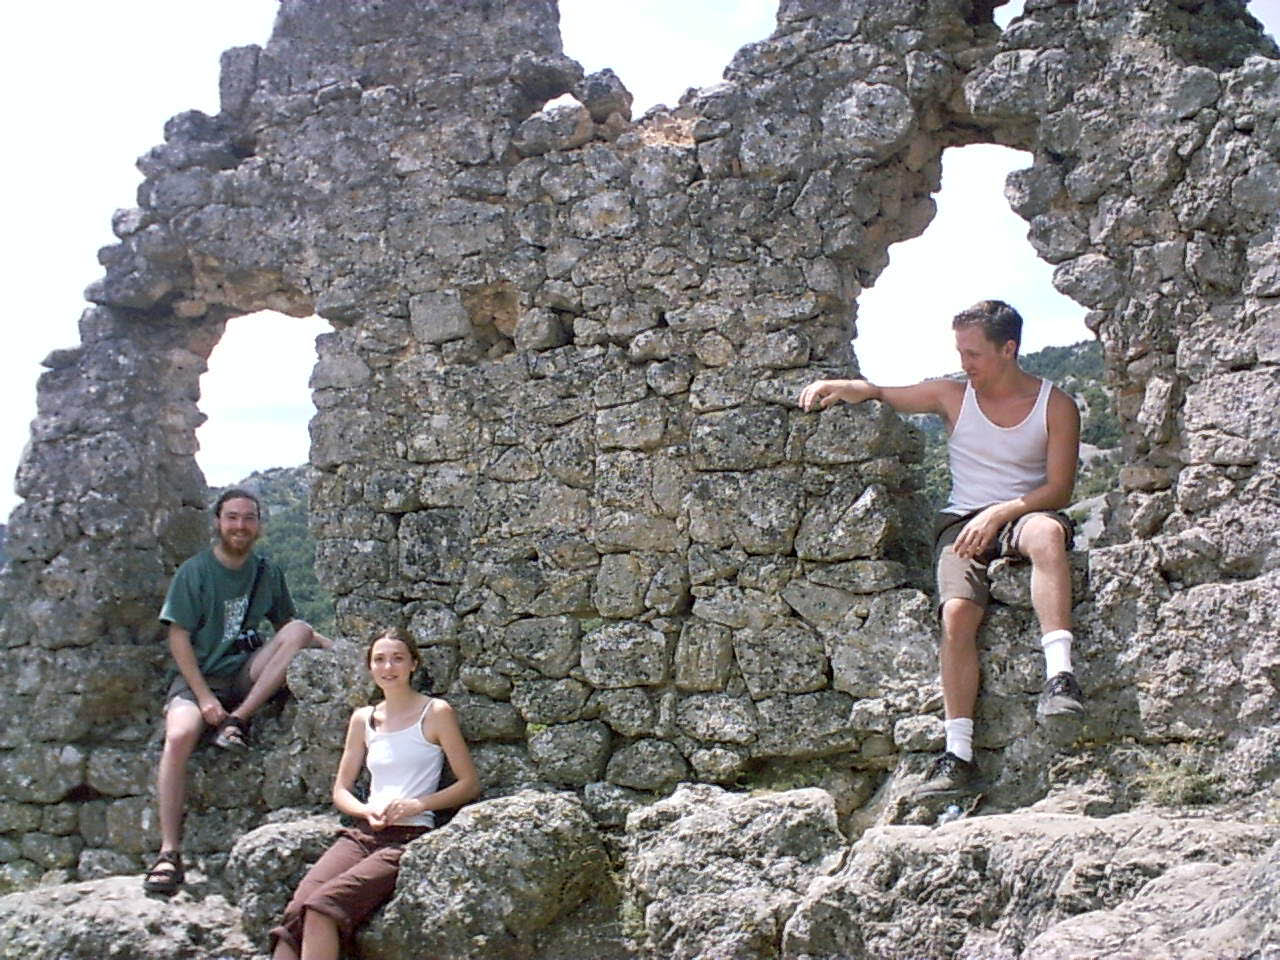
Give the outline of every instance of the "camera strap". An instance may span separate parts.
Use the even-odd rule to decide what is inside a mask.
[[[256,597],[257,590],[265,567],[265,560],[260,556],[256,558],[256,563],[254,577],[240,628],[238,633],[243,634],[248,626],[253,603]]]

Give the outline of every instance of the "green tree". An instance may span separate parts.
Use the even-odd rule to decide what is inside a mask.
[[[1050,379],[1074,398],[1082,407],[1081,441],[1106,450],[1120,445],[1124,429],[1115,413],[1110,393],[1104,385],[1105,372],[1101,344],[1096,341],[1083,341],[1069,346],[1048,347],[1019,359],[1023,369],[1032,374]]]
[[[940,511],[947,503],[951,486],[945,426],[941,417],[929,414],[911,416],[910,420],[922,431],[925,441],[923,456],[917,470],[921,492],[932,512]]]
[[[1045,377],[1056,383],[1061,383],[1071,379],[1098,382],[1104,378],[1104,367],[1101,344],[1094,339],[1066,346],[1051,346],[1019,358],[1020,364],[1025,371],[1039,377]]]
[[[283,569],[300,617],[324,634],[332,633],[335,621],[333,596],[316,579],[314,567],[315,545],[308,528],[308,506],[312,469],[306,465],[292,468],[274,468],[252,474],[237,484],[259,495],[264,508],[265,521],[257,550],[269,557]]]
[[[1081,439],[1085,442],[1097,447],[1107,449],[1120,446],[1123,436],[1123,429],[1119,419],[1116,415],[1109,395],[1097,381],[1084,383],[1081,387],[1078,395],[1083,398],[1085,405],[1085,415],[1082,422]]]

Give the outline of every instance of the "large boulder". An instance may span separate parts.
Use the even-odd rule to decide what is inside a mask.
[[[55,886],[32,892],[0,897],[0,957],[8,960],[250,960],[258,955],[240,929],[238,911],[221,895],[206,891],[201,884],[189,884],[176,896],[167,899],[144,894],[140,877],[132,875]]]
[[[231,889],[235,890],[245,932],[254,942],[265,946],[267,931],[278,923],[295,888],[310,867],[336,838],[341,826],[335,817],[312,817],[306,819],[266,824],[242,836],[233,846],[226,867],[226,876]]]
[[[1280,842],[1262,860],[1224,865],[1215,863],[1185,863],[1150,881],[1135,897],[1113,909],[1093,911],[1072,917],[1048,929],[1028,946],[1021,960],[1090,960],[1097,957],[1172,960],[1191,957],[1258,957],[1264,960],[1280,955]]]
[[[815,880],[786,926],[782,956],[796,959],[898,957],[977,958],[1151,956],[1143,953],[1114,953],[1103,944],[1128,945],[1115,918],[1107,935],[1100,931],[1091,952],[1077,952],[1092,934],[1079,924],[1057,940],[1050,930],[1066,919],[1093,911],[1110,911],[1151,889],[1152,882],[1184,864],[1225,865],[1259,859],[1280,836],[1280,827],[1208,820],[1163,818],[1146,812],[1096,819],[1076,815],[1027,812],[960,820],[937,829],[921,826],[879,827],[866,832],[838,872]],[[1035,942],[1040,952],[1023,954]],[[1067,952],[1051,952],[1056,941]]]
[[[534,956],[539,937],[555,935],[551,927],[609,884],[609,859],[599,833],[579,800],[571,794],[524,792],[467,806],[446,826],[409,844],[402,859],[395,896],[358,937],[361,954],[385,960],[409,960],[420,957],[479,958]]]
[[[834,801],[824,790],[808,789],[758,796],[729,792],[710,785],[682,785],[672,796],[631,813],[627,819],[627,877],[636,912],[642,915],[644,943],[651,955],[668,958],[777,956],[783,926],[813,880],[836,869],[846,842],[837,827]]]

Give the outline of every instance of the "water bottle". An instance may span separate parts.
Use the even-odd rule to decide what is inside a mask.
[[[963,815],[960,807],[955,804],[950,804],[937,819],[937,825],[942,825],[960,819]]]

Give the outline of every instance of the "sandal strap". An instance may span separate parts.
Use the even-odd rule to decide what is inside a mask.
[[[181,853],[177,851],[162,851],[157,856],[151,867],[147,871],[148,875],[159,873],[165,876],[182,872],[183,868]]]
[[[238,735],[242,740],[247,739],[251,725],[249,719],[243,719],[229,714],[228,716],[219,727],[219,732],[228,731],[233,735]]]
[[[249,749],[248,730],[248,723],[238,718],[229,717],[218,726],[213,741],[214,745],[223,749],[233,749],[237,751],[243,751]]]

